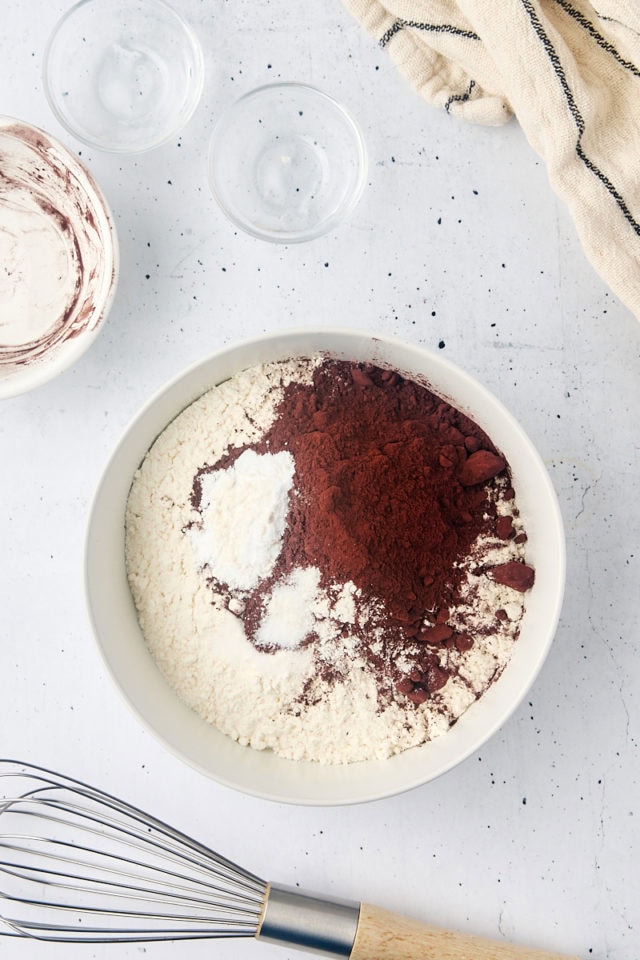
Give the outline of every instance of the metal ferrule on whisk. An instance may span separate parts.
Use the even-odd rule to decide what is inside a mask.
[[[259,939],[322,954],[327,957],[338,958],[347,958],[351,955],[358,923],[360,907],[358,902],[330,900],[301,893],[295,889],[283,886],[269,885],[262,919],[256,935]]]

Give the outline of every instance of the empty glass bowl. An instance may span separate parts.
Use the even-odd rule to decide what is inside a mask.
[[[188,26],[164,0],[81,0],[64,15],[51,36],[44,58],[44,86],[51,108],[65,128],[83,142],[107,151],[126,153],[144,151],[167,141],[184,126],[197,106],[202,91],[204,75],[202,54],[197,38]]]
[[[360,130],[347,111],[331,97],[309,85],[291,81],[261,87],[246,94],[228,108],[219,119],[211,137],[209,155],[209,176],[212,191],[223,210],[234,223],[255,237],[275,242],[290,243],[312,239],[334,228],[354,207],[361,195],[366,175],[366,150]]]

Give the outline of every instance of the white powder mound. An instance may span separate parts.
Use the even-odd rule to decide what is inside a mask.
[[[478,567],[522,558],[524,548],[512,540],[485,539],[464,566],[463,605],[449,612],[449,624],[466,632],[476,627],[479,635],[470,650],[438,649],[441,666],[456,671],[444,687],[419,706],[402,698],[380,702],[378,679],[371,665],[359,656],[357,631],[367,630],[371,652],[383,655],[385,643],[375,602],[366,603],[353,582],[323,586],[318,568],[298,566],[269,587],[253,642],[246,635],[243,617],[250,590],[274,574],[282,543],[289,500],[294,494],[294,461],[290,453],[260,454],[244,450],[229,468],[202,473],[200,510],[191,503],[195,474],[232,450],[259,441],[272,424],[285,387],[291,382],[312,383],[313,371],[323,358],[315,358],[256,366],[215,387],[181,413],[157,439],[134,478],[126,512],[126,558],[129,580],[141,627],[152,655],[177,694],[203,718],[240,743],[256,749],[269,749],[286,758],[333,763],[385,758],[443,734],[502,671],[510,656],[524,610],[524,596],[483,576]],[[336,670],[346,679],[335,683]]]
[[[316,618],[314,607],[319,588],[320,572],[315,566],[306,568],[295,568],[283,582],[275,585],[268,599],[265,612],[256,634],[256,641],[262,646],[280,648],[295,648],[315,629]]]
[[[201,522],[189,531],[194,555],[200,567],[206,567],[210,575],[236,589],[249,590],[270,574],[280,552],[288,509],[288,494],[293,482],[295,466],[293,458],[288,452],[260,455],[248,448],[228,469],[214,471],[203,476],[201,487]]]

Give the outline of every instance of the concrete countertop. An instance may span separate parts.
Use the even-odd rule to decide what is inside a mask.
[[[166,146],[139,156],[117,157],[82,146],[60,127],[46,104],[40,74],[46,39],[66,4],[8,0],[0,46],[1,111],[43,127],[80,155],[100,183],[115,214],[123,268],[114,306],[101,336],[75,367],[47,385],[0,405],[0,751],[106,787],[192,834],[263,876],[340,897],[363,899],[431,922],[596,960],[637,960],[640,927],[639,816],[640,674],[638,612],[640,572],[640,326],[587,264],[568,214],[551,191],[544,168],[514,122],[490,130],[463,124],[423,103],[337,0],[324,4],[177,2],[201,39],[207,64],[204,97],[190,124]],[[566,526],[568,565],[566,599],[553,649],[526,702],[481,751],[437,781],[392,799],[348,808],[295,808],[242,796],[197,774],[164,750],[131,713],[102,666],[87,619],[83,590],[83,537],[88,507],[101,471],[122,430],[150,394],[187,365],[233,340],[269,331],[326,324],[388,333],[441,352],[485,384],[516,416],[537,446],[554,480]],[[216,117],[225,105],[255,86],[278,79],[311,82],[347,105],[361,123],[369,153],[368,183],[356,211],[333,233],[308,243],[284,247],[250,238],[225,219],[210,194],[206,173],[207,142]],[[118,959],[280,957],[288,951],[251,943],[122,945]],[[115,957],[106,946],[68,948],[9,940],[11,960]]]

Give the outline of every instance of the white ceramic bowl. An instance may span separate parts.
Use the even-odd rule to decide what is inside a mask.
[[[0,117],[0,167],[3,175],[0,196],[0,399],[22,393],[46,382],[73,364],[96,338],[110,307],[116,288],[119,258],[117,240],[111,214],[102,193],[88,171],[67,149],[43,131],[16,119]]]
[[[152,398],[127,429],[106,468],[91,510],[86,547],[86,583],[90,616],[105,663],[132,708],[152,732],[180,758],[220,782],[250,794],[279,801],[323,805],[357,803],[393,795],[431,780],[465,759],[491,737],[523,699],[543,663],[553,638],[563,598],[565,563],[563,527],[555,493],[541,459],[517,422],[491,394],[463,371],[429,351],[391,339],[347,330],[304,330],[264,337],[227,348],[190,368]],[[206,390],[252,364],[306,355],[320,350],[341,359],[385,365],[426,378],[433,389],[475,420],[508,458],[528,538],[528,555],[536,570],[536,582],[527,597],[527,608],[516,650],[502,675],[443,737],[389,759],[335,767],[285,760],[271,753],[243,747],[202,720],[176,697],[156,667],[141,635],[127,581],[124,557],[124,513],[133,475],[155,438],[175,415]]]

